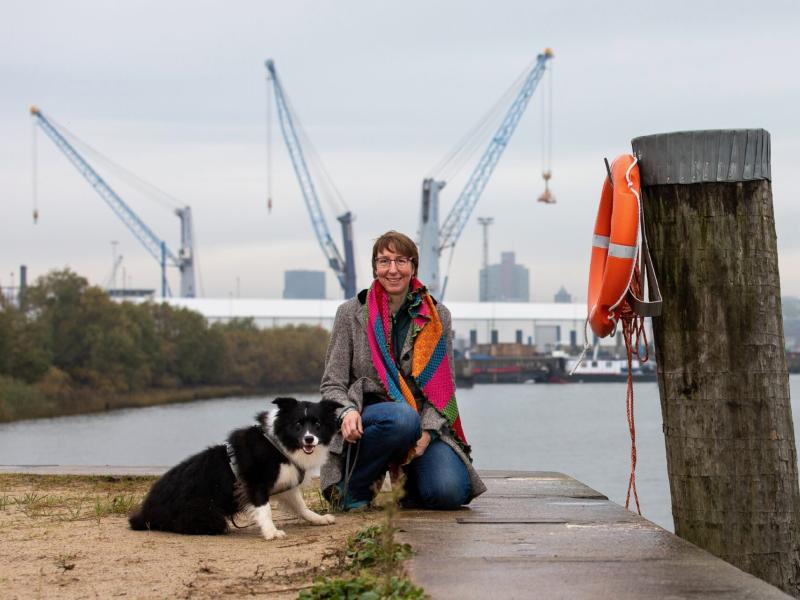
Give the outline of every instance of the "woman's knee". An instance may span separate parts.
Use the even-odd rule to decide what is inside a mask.
[[[378,405],[372,405],[365,411],[364,420],[364,427],[374,427],[381,431],[382,438],[387,436],[406,446],[413,445],[419,438],[421,434],[421,422],[418,413],[406,403],[386,402]]]
[[[416,491],[422,504],[427,508],[443,510],[455,509],[467,503],[470,499],[471,487],[468,472],[462,461],[451,448],[440,440],[431,444],[425,454],[419,460],[423,460],[416,470]]]
[[[459,473],[450,473],[431,481],[426,482],[418,491],[423,506],[430,509],[441,510],[451,510],[456,509],[467,503],[469,499],[470,487],[468,479]]]

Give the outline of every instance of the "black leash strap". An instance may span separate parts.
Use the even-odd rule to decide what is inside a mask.
[[[345,476],[342,497],[342,506],[343,508],[346,501],[349,489],[350,480],[353,474],[356,464],[360,448],[360,443],[357,441],[353,443],[348,443],[345,465]],[[355,455],[353,458],[352,464],[350,463],[351,451],[353,446],[356,446]]]

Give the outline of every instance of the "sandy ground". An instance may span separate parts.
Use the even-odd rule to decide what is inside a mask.
[[[265,542],[257,528],[251,525],[222,536],[188,536],[159,532],[136,532],[129,530],[126,515],[131,506],[139,502],[151,485],[153,478],[71,477],[0,475],[0,595],[3,599],[54,598],[194,598],[263,596],[271,598],[294,598],[318,576],[339,573],[347,538],[362,528],[382,521],[381,512],[338,515],[335,525],[314,527],[278,509],[274,512],[276,524],[287,532],[287,538]],[[317,491],[306,489],[309,506],[316,510]]]

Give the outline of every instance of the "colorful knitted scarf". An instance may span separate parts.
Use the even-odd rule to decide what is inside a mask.
[[[413,347],[412,368],[412,377],[429,403],[446,419],[460,444],[468,451],[469,447],[464,436],[455,395],[455,389],[449,357],[447,353],[447,333],[443,329],[434,301],[420,281],[415,278],[411,280],[410,292],[413,297],[409,309],[412,320],[411,331]],[[399,371],[394,359],[391,337],[391,321],[388,294],[376,278],[368,291],[366,307],[367,313],[367,332],[373,363],[391,400],[408,403],[414,410],[419,410],[412,391]]]

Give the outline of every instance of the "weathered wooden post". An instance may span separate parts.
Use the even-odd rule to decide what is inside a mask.
[[[770,170],[770,137],[768,131],[757,129],[680,132],[640,137],[632,140],[633,152],[639,159],[647,233],[664,300],[662,316],[653,319],[654,336],[675,533],[746,571],[800,598],[800,493],[784,340]]]

